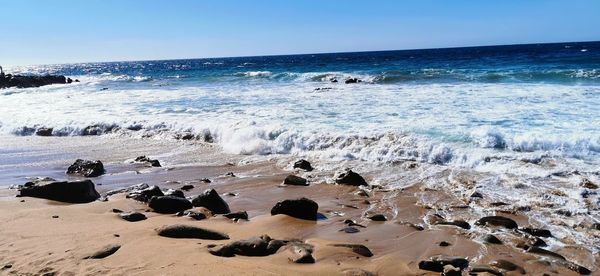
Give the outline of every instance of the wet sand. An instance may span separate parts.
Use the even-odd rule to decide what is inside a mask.
[[[37,275],[47,273],[58,275],[233,275],[370,275],[439,275],[439,273],[419,269],[419,262],[437,254],[466,258],[470,264],[466,271],[478,265],[486,265],[496,260],[507,260],[523,268],[528,275],[577,275],[555,258],[528,253],[517,245],[527,239],[519,232],[501,228],[475,226],[474,222],[481,214],[473,212],[455,192],[447,190],[434,190],[417,180],[424,172],[410,164],[396,164],[393,170],[402,170],[402,177],[394,181],[406,181],[402,189],[389,189],[382,180],[376,181],[379,186],[363,189],[330,183],[336,172],[330,164],[313,163],[316,171],[306,172],[292,169],[290,165],[296,158],[289,156],[277,156],[258,158],[224,154],[211,144],[143,139],[80,137],[2,137],[3,147],[0,151],[0,222],[0,258],[1,274],[16,275]],[[59,180],[76,178],[64,175],[64,170],[77,158],[103,160],[108,174],[92,179],[101,194],[113,189],[143,183],[157,185],[163,189],[176,189],[188,183],[195,187],[184,194],[189,198],[211,188],[216,189],[233,211],[248,211],[249,220],[232,221],[219,215],[198,221],[190,218],[152,212],[146,204],[125,197],[123,193],[109,196],[107,201],[97,201],[85,204],[67,204],[29,197],[15,197],[17,190],[6,188],[11,184],[23,184],[29,177],[48,176]],[[264,234],[277,239],[298,239],[314,246],[315,264],[291,263],[289,250],[282,248],[275,254],[264,257],[237,256],[229,258],[214,256],[208,253],[208,247]],[[307,197],[319,203],[319,212],[327,218],[312,222],[282,215],[270,216],[270,210],[279,200]],[[155,228],[172,224],[195,225],[229,234],[229,241],[166,238],[157,235]],[[597,273],[600,256],[579,246],[552,247],[552,238],[548,238],[549,250],[556,251],[568,259]],[[137,222],[125,221],[112,212],[113,208],[144,213],[149,219]],[[110,244],[122,245],[117,252],[103,259],[83,259],[87,255]],[[363,244],[372,251],[372,258],[359,255],[346,248],[330,246],[337,243]],[[297,174],[310,180],[310,186],[279,186],[288,174]],[[152,168],[130,162],[141,154],[160,159],[164,167]],[[471,229],[435,224],[441,219],[434,214],[444,214],[444,220],[464,219],[471,225]],[[527,226],[534,222],[524,213],[497,212],[496,214],[512,218],[521,226]],[[348,218],[365,227],[357,227],[359,233],[346,233],[342,231]],[[484,243],[481,236],[491,232],[503,241],[502,245]],[[359,171],[370,184],[377,176],[377,171]],[[367,217],[382,213],[388,220],[384,222],[372,221]],[[522,275],[517,271],[497,270],[509,275]],[[449,246],[440,246],[440,242],[448,242]],[[204,178],[210,179],[211,183],[202,182]],[[442,171],[437,177],[445,177]]]

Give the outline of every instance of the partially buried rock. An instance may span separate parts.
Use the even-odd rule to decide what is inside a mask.
[[[589,189],[598,189],[598,185],[597,185],[588,179],[587,178],[583,178],[580,183],[580,186]]]
[[[490,226],[488,225],[502,227],[509,229],[515,229],[518,227],[517,223],[513,220],[509,218],[501,216],[488,216],[482,218],[478,220],[475,224],[483,226]]]
[[[107,246],[103,248],[84,258],[85,259],[101,259],[109,256],[113,254],[120,249],[121,245],[116,244],[112,244]]]
[[[226,214],[231,212],[228,205],[220,196],[214,189],[210,189],[192,199],[192,205],[196,207],[204,207],[208,209],[215,214]]]
[[[310,220],[317,220],[318,204],[310,199],[304,198],[296,199],[284,200],[277,203],[271,210],[271,215],[284,214],[293,217],[301,219]]]
[[[495,260],[489,263],[490,266],[498,268],[507,271],[516,271],[522,274],[524,274],[527,272],[520,266],[515,264],[510,261],[501,259],[497,260]]]
[[[520,231],[527,233],[534,236],[541,237],[552,237],[552,235],[550,231],[546,229],[530,228],[521,228]]]
[[[437,272],[444,272],[444,266],[450,265],[455,268],[459,268],[461,270],[467,268],[469,264],[469,261],[463,258],[457,257],[453,257],[442,255],[437,255],[431,257],[427,260],[419,262],[419,269]]]
[[[94,161],[78,159],[70,166],[69,166],[66,172],[67,174],[80,175],[86,177],[96,177],[102,175],[105,171],[102,162],[98,160]]]
[[[191,202],[184,198],[172,196],[153,196],[148,203],[150,208],[152,208],[154,212],[168,214],[176,213],[182,211],[189,209],[193,207]]]
[[[469,230],[471,227],[469,223],[463,220],[455,220],[453,221],[439,221],[434,223],[437,225],[450,225],[459,227],[464,229]]]
[[[177,216],[186,216],[193,219],[198,220],[202,220],[207,218],[207,215],[201,212],[194,210],[185,210],[187,211],[182,211],[177,213]]]
[[[504,274],[500,271],[499,270],[487,265],[475,265],[477,266],[473,266],[470,271],[470,274],[485,273],[486,273],[497,276],[503,276]]]
[[[180,190],[187,191],[188,191],[194,188],[194,185],[188,184],[187,185],[183,185],[180,189]]]
[[[367,185],[367,183],[362,176],[356,173],[349,169],[344,172],[340,174],[336,177],[335,182],[338,184],[348,185],[355,186]]]
[[[136,200],[144,202],[148,202],[152,197],[157,196],[164,196],[164,194],[161,189],[157,186],[151,186],[144,189],[138,190],[132,190],[127,196],[127,198],[132,198]],[[139,186],[142,187],[144,186]]]
[[[165,237],[174,238],[192,238],[196,239],[217,240],[224,240],[229,239],[229,236],[226,234],[203,228],[187,225],[178,224],[174,225],[164,226],[158,229],[157,228],[158,235]]]
[[[53,128],[51,128],[41,127],[36,130],[35,135],[40,136],[52,136]]]
[[[279,248],[284,245],[283,241],[274,240],[267,235],[265,235],[258,237],[253,237],[243,240],[235,241],[217,248],[213,248],[209,249],[209,253],[216,256],[227,257],[232,257],[236,255],[247,256],[267,256],[276,253]]]
[[[141,221],[147,219],[147,218],[144,214],[137,212],[132,212],[128,213],[121,213],[120,212],[119,217],[125,220],[130,222],[134,222]]]
[[[304,178],[293,175],[289,175],[284,179],[283,184],[287,185],[304,186],[308,186],[308,183],[306,179]]]
[[[248,220],[248,213],[245,211],[239,211],[241,212],[236,212],[225,214],[223,216],[230,219],[239,219]]]
[[[312,245],[298,241],[293,241],[289,243],[291,243],[290,250],[293,254],[293,256],[289,258],[292,262],[297,263],[315,263],[315,259],[312,255],[314,249]]]
[[[502,241],[500,240],[495,236],[491,234],[488,234],[484,236],[482,240],[486,243],[491,244],[502,244]]]
[[[352,84],[361,82],[361,80],[357,78],[349,78],[345,80],[345,84]]]
[[[375,221],[387,221],[387,218],[382,214],[376,214],[371,216],[370,215],[369,219]]]
[[[146,156],[140,156],[135,159],[135,162],[145,163],[153,167],[161,167],[161,165],[159,161],[155,159],[151,159]]]
[[[365,257],[371,257],[374,255],[373,254],[366,246],[359,244],[334,244],[331,246],[338,247],[344,247],[349,248],[355,253]]]
[[[298,168],[307,171],[311,171],[314,169],[309,162],[303,159],[300,159],[294,163],[293,168]]]
[[[40,182],[30,185],[26,185],[19,189],[20,196],[35,197],[70,203],[86,203],[94,201],[98,199],[100,195],[96,190],[93,182],[89,180],[83,180],[85,181],[61,182]]]

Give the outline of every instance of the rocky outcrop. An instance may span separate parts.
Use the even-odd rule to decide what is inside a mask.
[[[77,181],[69,182],[65,181],[61,182],[52,181],[30,182],[27,183],[19,189],[20,196],[34,197],[70,203],[86,203],[94,201],[98,199],[100,195],[96,190],[93,182],[89,180],[85,180],[83,181]]]
[[[102,175],[105,171],[102,162],[98,160],[94,161],[78,159],[70,166],[69,166],[66,172],[67,174],[84,176],[85,177],[96,177]]]
[[[206,208],[215,214],[226,214],[231,212],[228,205],[220,196],[214,189],[210,189],[192,199],[192,205],[196,207],[202,207]]]
[[[58,75],[58,76],[51,75],[41,76],[24,76],[22,75],[0,74],[0,89],[5,88],[9,88],[13,87],[20,88],[25,88],[38,87],[47,85],[58,84],[64,84],[71,83],[67,77]]]
[[[271,210],[271,215],[284,214],[293,217],[306,220],[316,220],[317,218],[318,204],[310,199],[304,198],[299,198],[301,199],[284,200],[277,203]]]
[[[161,189],[157,186],[153,186],[147,187],[147,184],[139,184],[138,187],[143,189],[135,189],[135,188],[130,191],[126,197],[128,198],[132,198],[136,200],[144,202],[148,202],[152,197],[157,196],[164,196],[164,194]],[[142,188],[145,187],[147,188]]]

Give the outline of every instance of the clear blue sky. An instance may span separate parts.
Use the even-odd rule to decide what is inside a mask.
[[[414,0],[410,1],[392,0],[367,1],[337,0],[203,0],[156,1],[152,0],[0,0],[0,64],[10,65],[99,61],[134,60],[305,53],[401,49],[543,42],[600,40],[600,1],[596,0]]]

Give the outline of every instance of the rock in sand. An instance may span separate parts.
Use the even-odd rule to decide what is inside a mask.
[[[293,217],[306,220],[317,220],[318,204],[315,202],[307,198],[296,199],[284,200],[277,203],[271,210],[271,215],[284,214]]]
[[[78,159],[70,166],[69,166],[66,172],[67,174],[80,175],[86,177],[96,177],[102,175],[105,171],[102,162],[98,160],[94,161]]]
[[[149,207],[153,209],[154,212],[166,214],[171,214],[190,209],[193,207],[191,202],[184,198],[172,196],[153,196],[148,203]]]
[[[19,189],[19,195],[23,196],[41,198],[70,203],[86,203],[94,201],[100,198],[100,194],[96,191],[94,183],[89,180],[82,180],[84,181],[62,182],[38,182],[34,184],[25,186]]]
[[[215,214],[226,214],[231,212],[228,205],[220,196],[214,189],[210,189],[192,199],[192,205],[196,207],[204,207],[206,208]]]
[[[188,225],[178,224],[173,225],[164,226],[156,230],[159,236],[167,237],[172,238],[191,238],[195,239],[218,240],[224,240],[229,239],[228,235],[223,233],[199,227]]]

